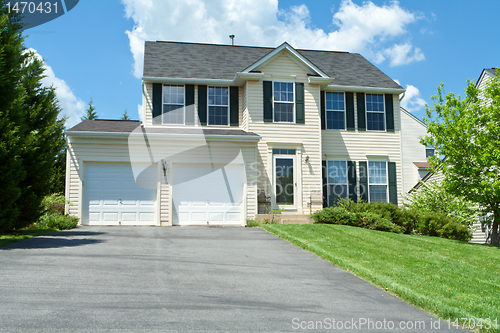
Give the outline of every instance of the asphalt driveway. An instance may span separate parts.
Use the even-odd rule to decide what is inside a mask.
[[[391,331],[391,326],[414,332],[435,331],[439,321],[422,311],[411,306],[325,261],[258,228],[164,227],[81,227],[76,229],[22,241],[0,249],[0,332],[105,332],[228,331],[295,331],[321,329],[342,331],[381,332]],[[441,331],[447,331],[448,323],[440,321]]]

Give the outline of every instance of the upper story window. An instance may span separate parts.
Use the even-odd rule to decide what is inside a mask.
[[[366,122],[367,130],[386,131],[385,124],[385,113],[384,94],[366,94]]]
[[[164,124],[184,124],[185,120],[185,113],[184,109],[185,103],[184,85],[163,85],[163,99],[162,122]]]
[[[369,201],[371,202],[375,201],[386,202],[388,201],[388,185],[387,166],[387,162],[383,161],[384,162],[374,161],[368,161],[368,175],[369,197]]]
[[[229,87],[208,87],[208,125],[220,125],[229,126]]]
[[[433,147],[427,146],[426,147],[426,158],[428,158],[435,155],[435,151]]]
[[[274,112],[274,122],[287,122],[294,123],[294,83],[290,82],[274,82],[273,86]]]
[[[328,206],[332,206],[338,199],[343,198],[348,198],[348,184],[347,169],[348,171],[347,161],[327,161],[327,178],[328,188],[327,192],[328,198]]]
[[[339,129],[344,130],[346,121],[345,102],[345,97],[343,92],[327,92],[325,96],[326,122],[326,129]]]

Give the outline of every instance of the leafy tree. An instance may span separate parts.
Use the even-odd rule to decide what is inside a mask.
[[[41,204],[43,198],[51,189],[58,152],[64,148],[64,119],[57,120],[60,112],[54,89],[43,87],[41,82],[45,68],[42,60],[26,49],[18,14],[8,14],[3,2],[0,2],[0,166],[0,181],[2,185],[0,200],[0,231],[4,231],[24,227],[38,220],[43,211]]]
[[[86,115],[82,117],[81,118],[82,121],[87,120],[93,120],[98,119],[98,116],[94,106],[93,107],[92,97],[91,99],[86,110]]]
[[[125,109],[124,113],[121,119],[122,120],[129,120],[132,119],[128,116],[127,109]]]
[[[445,185],[447,190],[470,201],[478,204],[482,209],[484,213],[491,212],[493,216],[492,244],[499,244],[500,202],[500,92],[499,71],[497,76],[488,83],[483,91],[479,90],[473,81],[468,80],[465,100],[451,93],[445,95],[443,83],[438,88],[438,94],[432,97],[434,104],[432,108],[426,107],[427,118],[425,120],[428,126],[428,135],[423,139],[424,143],[438,148],[440,154],[447,157],[440,162],[436,155],[428,160],[435,167],[442,163],[442,171],[446,180]]]

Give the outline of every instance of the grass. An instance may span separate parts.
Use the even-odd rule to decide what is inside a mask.
[[[54,229],[25,229],[21,230],[18,230],[10,233],[0,234],[0,248],[7,245],[21,240],[43,235],[54,232],[59,231]]]
[[[479,318],[497,319],[499,328],[481,331],[500,332],[500,270],[498,266],[500,261],[500,248],[433,237],[396,234],[338,225],[314,224],[312,225],[263,225],[262,228],[294,244],[319,256],[400,298],[405,301],[445,320],[459,318],[475,318],[477,324]]]

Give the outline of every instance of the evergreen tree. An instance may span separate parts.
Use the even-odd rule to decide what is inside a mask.
[[[91,99],[86,110],[86,115],[82,117],[81,118],[82,121],[87,120],[93,120],[98,119],[98,116],[94,106],[93,107],[92,97]]]
[[[22,27],[17,16],[12,16],[8,14],[3,2],[0,2],[0,181],[1,185],[0,194],[0,231],[12,229],[19,216],[21,208],[17,202],[21,195],[20,183],[26,176],[21,155],[26,142],[25,136],[26,130],[24,123],[25,117],[23,105],[24,99],[24,91],[21,83],[22,77],[20,69],[27,56],[24,52],[23,38],[21,32]]]
[[[18,14],[8,14],[3,2],[0,2],[0,181],[2,185],[0,199],[0,232],[24,227],[36,221],[42,212],[41,200],[51,190],[58,153],[64,149],[64,127],[65,119],[57,120],[60,111],[54,89],[42,87],[41,80],[43,78],[44,62],[26,49]]]
[[[125,109],[124,113],[121,119],[122,120],[131,120],[129,116],[128,115],[127,109]]]

